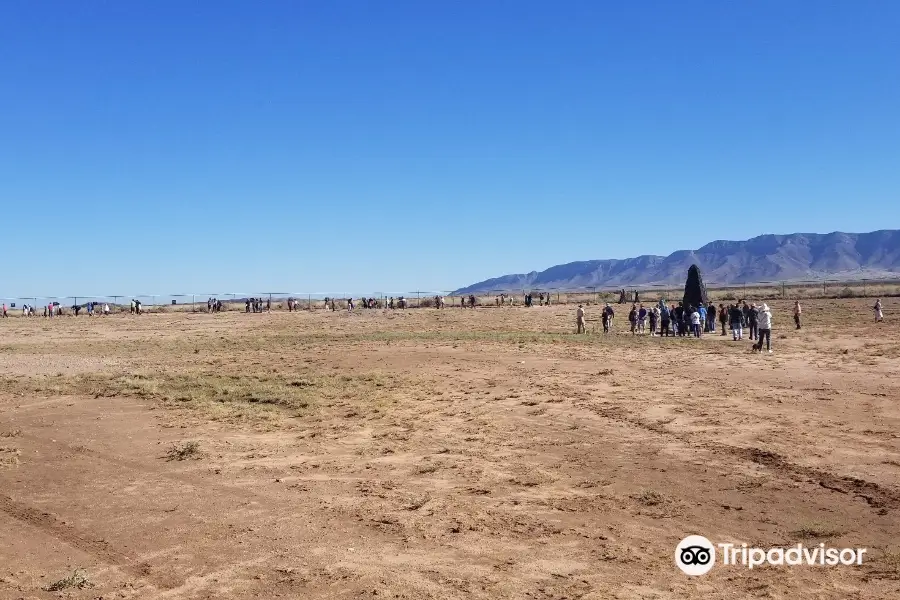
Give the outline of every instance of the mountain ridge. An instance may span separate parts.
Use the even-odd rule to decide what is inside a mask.
[[[667,256],[645,255],[630,258],[577,261],[553,266],[541,271],[495,277],[458,289],[452,294],[462,294],[517,290],[531,288],[570,289],[648,285],[682,285],[691,264],[698,264],[706,284],[725,285],[771,281],[790,281],[828,277],[848,279],[865,277],[882,278],[900,275],[900,230],[885,229],[866,233],[851,233],[839,232],[823,233],[765,234],[741,241],[727,240],[712,241],[695,250],[678,250]]]

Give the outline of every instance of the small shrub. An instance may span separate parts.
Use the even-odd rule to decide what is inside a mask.
[[[831,538],[841,535],[841,532],[833,528],[817,523],[811,523],[803,526],[791,533],[792,537],[808,539],[809,538]]]
[[[198,458],[200,445],[198,441],[187,441],[173,446],[167,453],[167,459],[170,461],[174,460],[181,461],[191,458]]]
[[[849,287],[844,287],[839,293],[839,298],[852,298],[857,296],[855,291]]]
[[[664,503],[665,499],[660,493],[652,490],[646,490],[636,497],[637,501],[646,506],[656,506]]]
[[[66,578],[57,581],[44,588],[45,591],[54,592],[72,588],[81,589],[92,587],[94,586],[87,578],[82,569],[76,569],[73,574]]]

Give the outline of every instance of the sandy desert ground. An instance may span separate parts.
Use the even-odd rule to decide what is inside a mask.
[[[0,598],[158,599],[337,598],[679,599],[684,598],[900,598],[900,299],[885,300],[887,322],[874,324],[868,299],[807,301],[804,330],[794,332],[786,302],[775,302],[774,355],[751,354],[750,343],[710,334],[701,340],[637,338],[625,333],[621,315],[614,335],[595,333],[599,306],[589,306],[589,335],[574,335],[574,306],[347,312],[184,314],[44,319],[10,318],[0,324]],[[861,566],[736,568],[718,565],[707,575],[690,579],[674,566],[674,547],[687,534],[762,547],[797,544],[868,548]]]

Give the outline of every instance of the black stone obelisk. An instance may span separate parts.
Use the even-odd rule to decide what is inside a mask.
[[[685,307],[691,306],[697,308],[702,304],[706,305],[709,300],[706,287],[703,282],[699,267],[695,263],[689,268],[685,287],[683,301]]]

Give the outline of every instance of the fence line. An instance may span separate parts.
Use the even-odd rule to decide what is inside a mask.
[[[458,306],[461,300],[473,295],[477,298],[495,298],[501,296],[517,301],[528,293],[536,296],[543,292],[561,302],[563,296],[619,296],[624,289],[629,302],[635,295],[655,294],[674,297],[681,294],[684,286],[669,284],[647,284],[633,286],[602,286],[560,287],[527,286],[499,288],[469,293],[458,293],[448,290],[420,290],[409,292],[373,292],[368,294],[323,292],[255,292],[142,294],[120,294],[49,296],[24,296],[0,298],[10,308],[20,308],[24,304],[37,308],[53,303],[66,308],[85,305],[92,302],[120,307],[129,305],[132,299],[140,301],[146,307],[176,306],[180,307],[205,308],[208,299],[213,298],[229,305],[244,304],[248,298],[257,298],[279,304],[293,297],[301,307],[311,308],[327,299],[344,303],[347,299],[372,298],[384,305],[391,297],[396,301],[403,297],[409,307],[431,304],[436,296],[444,297],[449,304]],[[814,280],[777,280],[736,283],[706,282],[707,289],[713,292],[743,294],[767,289],[775,292],[772,296],[788,297],[788,292],[804,289],[814,290],[813,294],[804,294],[804,297],[825,297],[883,295],[900,295],[900,279],[861,278],[857,279],[823,279]],[[896,289],[884,289],[891,286]]]

